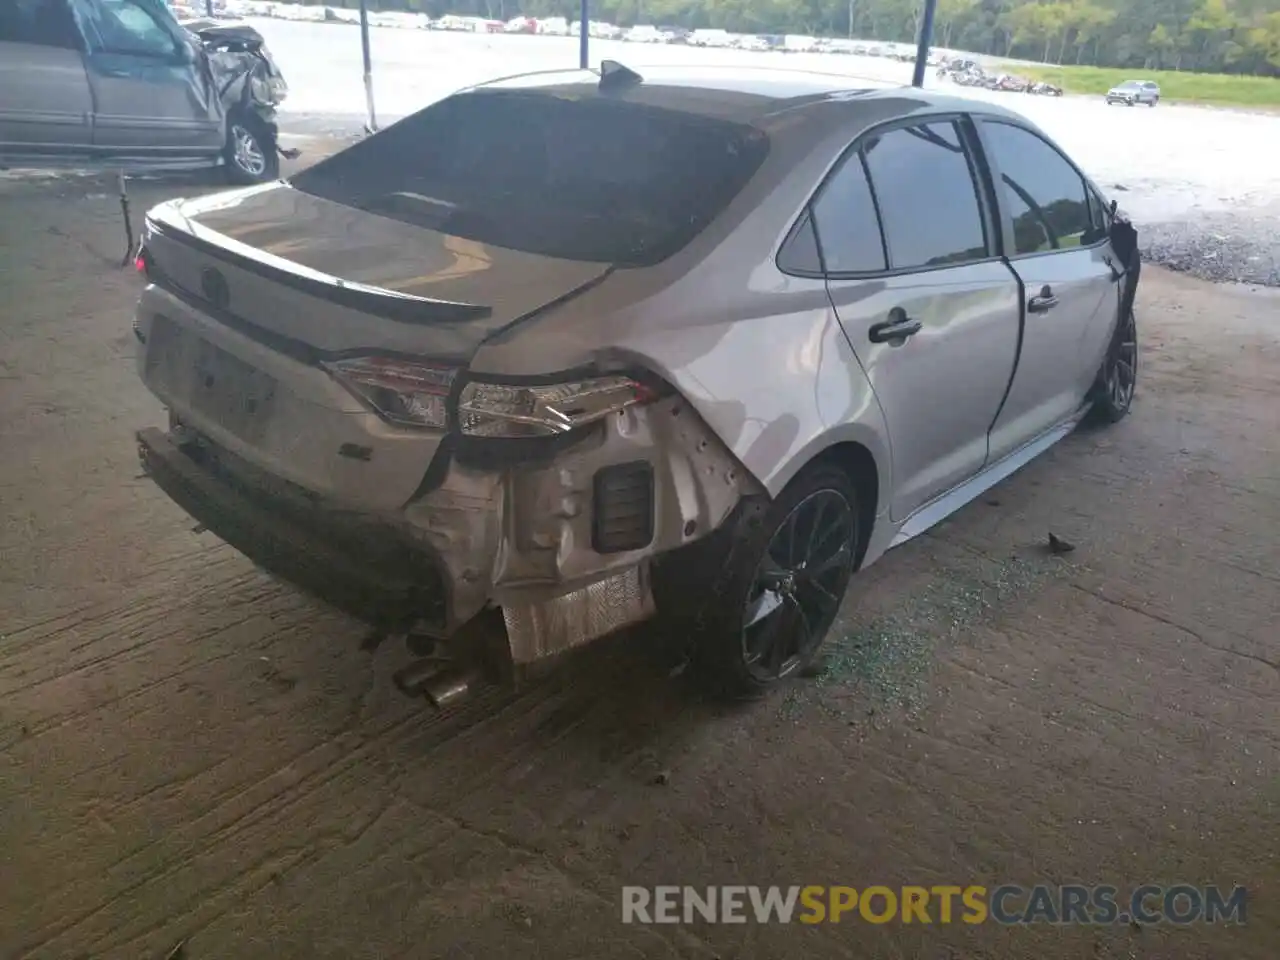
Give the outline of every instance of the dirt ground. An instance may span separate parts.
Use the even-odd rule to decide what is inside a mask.
[[[184,958],[460,958],[1044,958],[1274,960],[1280,940],[1280,639],[1280,298],[1148,270],[1139,297],[1144,367],[1133,416],[1110,431],[1081,431],[945,524],[888,556],[854,583],[823,674],[753,706],[731,710],[708,705],[654,656],[651,630],[605,643],[518,696],[494,691],[446,716],[403,698],[389,681],[405,650],[361,651],[362,627],[267,577],[188,519],[138,473],[132,433],[163,415],[134,375],[130,316],[138,279],[116,265],[122,246],[114,201],[101,185],[0,183],[0,719],[0,958],[163,958],[185,940]],[[1246,884],[1250,897],[1245,927],[999,927],[994,925],[628,926],[619,922],[622,884],[986,884]],[[1068,557],[1047,557],[1041,547],[1050,529],[1078,545]],[[182,187],[137,188],[143,205]]]

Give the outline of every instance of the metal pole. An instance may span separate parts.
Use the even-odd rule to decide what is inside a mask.
[[[374,102],[370,45],[368,17],[367,0],[360,0],[359,8],[363,62],[363,79],[366,95],[368,118],[368,131],[372,133],[378,130]]]
[[[912,85],[919,88],[923,86],[929,50],[931,43],[937,0],[924,0],[924,8],[920,28]]]
[[[211,19],[214,17],[213,0],[206,0],[206,15]]]
[[[581,0],[580,9],[580,69],[586,70],[589,66],[589,0]]]

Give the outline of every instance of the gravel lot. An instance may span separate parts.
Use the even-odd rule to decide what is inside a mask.
[[[834,636],[827,673],[744,710],[710,708],[646,652],[664,638],[643,632],[589,649],[579,662],[519,695],[493,694],[441,716],[397,695],[389,681],[405,650],[361,651],[362,628],[268,578],[193,524],[138,473],[131,432],[163,417],[133,373],[130,316],[138,280],[117,267],[121,241],[113,198],[93,182],[0,182],[0,268],[5,294],[0,335],[0,556],[0,957],[49,960],[162,958],[264,960],[411,958],[908,958],[984,960],[1273,960],[1280,921],[1280,652],[1274,628],[1280,571],[1280,298],[1146,270],[1139,300],[1144,369],[1133,416],[1110,431],[1078,433],[944,525],[895,552],[856,582]],[[628,883],[1072,883],[1246,884],[1252,893],[1246,927],[1008,928],[911,925],[629,927],[619,923],[619,886]],[[1042,546],[1050,529],[1078,545],[1069,558],[1047,557]],[[157,188],[139,186],[139,205],[164,198]]]

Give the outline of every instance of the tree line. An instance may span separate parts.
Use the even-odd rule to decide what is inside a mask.
[[[1275,0],[937,0],[934,45],[1003,57],[1067,64],[1280,76],[1280,11]],[[720,28],[750,34],[795,34],[913,42],[917,35],[923,0],[591,0],[591,18],[626,26],[642,23],[690,28]],[[578,0],[370,0],[377,9],[418,11],[437,17],[448,13],[505,20],[520,15],[578,17]],[[311,0],[355,7],[358,0]]]

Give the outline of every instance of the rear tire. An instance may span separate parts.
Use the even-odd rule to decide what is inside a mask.
[[[227,141],[224,150],[224,157],[229,182],[236,185],[251,185],[268,182],[278,179],[280,174],[279,157],[274,137],[265,122],[255,114],[242,110],[234,110],[227,117]]]
[[[726,549],[717,583],[705,599],[693,657],[708,687],[718,696],[737,700],[758,698],[813,662],[837,614],[854,569],[860,533],[859,494],[847,473],[831,463],[816,463],[803,470]]]

